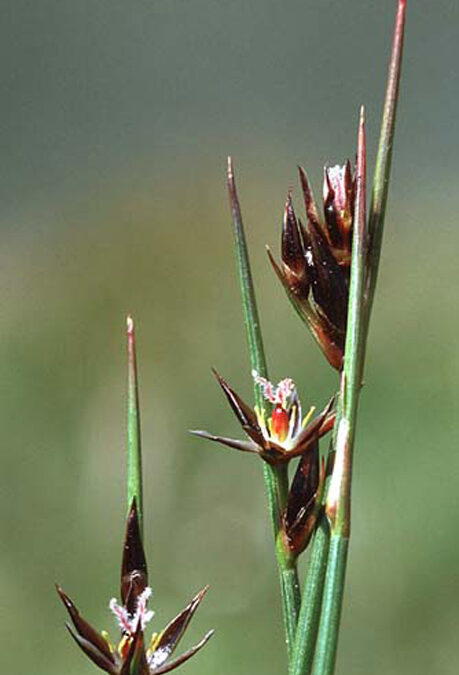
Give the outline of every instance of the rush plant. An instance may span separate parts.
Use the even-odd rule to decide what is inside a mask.
[[[269,260],[294,309],[310,331],[338,379],[336,387],[317,415],[313,406],[303,413],[304,400],[290,376],[273,385],[269,378],[249,258],[232,161],[228,158],[227,183],[235,242],[236,257],[253,386],[253,404],[247,404],[217,371],[216,380],[247,438],[232,439],[204,431],[193,431],[196,435],[249,455],[257,455],[262,463],[281,590],[289,675],[332,675],[335,668],[351,523],[351,492],[353,453],[370,317],[376,285],[389,183],[404,35],[406,0],[398,0],[393,42],[370,206],[367,213],[365,110],[361,107],[358,119],[356,161],[325,167],[322,204],[315,197],[305,169],[298,169],[306,213],[303,220],[297,215],[291,191],[287,196],[281,232],[280,262],[268,248]],[[151,593],[143,541],[142,470],[139,403],[133,318],[128,317],[127,522],[121,562],[120,603],[114,598],[107,604],[117,623],[117,638],[112,641],[106,632],[98,632],[80,614],[70,597],[58,585],[57,590],[70,618],[67,628],[76,643],[95,665],[111,675],[159,675],[177,668],[203,647],[212,635],[212,630],[179,657],[173,655],[208,587],[203,588],[169,624],[146,640],[144,634],[154,614],[147,606]],[[308,561],[304,579],[300,580],[297,560],[307,551]],[[323,448],[323,438],[328,437],[328,448]],[[296,464],[289,479],[290,462]]]
[[[254,409],[247,405],[217,372],[217,380],[248,438],[244,440],[235,440],[200,431],[194,433],[235,449],[257,454],[262,460],[279,573],[290,675],[332,675],[335,665],[351,523],[351,490],[353,451],[369,324],[378,271],[390,174],[404,35],[406,0],[398,0],[397,11],[370,207],[367,214],[365,110],[361,107],[358,121],[356,163],[325,167],[322,209],[315,198],[306,172],[300,167],[299,174],[305,205],[304,224],[295,212],[292,194],[288,194],[282,226],[280,264],[268,248],[269,259],[294,309],[308,327],[329,364],[338,374],[337,392],[320,415],[313,417],[312,408],[303,419],[299,394],[291,378],[282,379],[276,386],[269,381],[259,316],[232,161],[228,159],[227,182],[232,216],[237,265],[254,391]],[[298,558],[307,548],[309,553],[306,575],[301,588],[297,565]],[[331,431],[329,450],[319,449],[319,440]],[[289,483],[287,468],[289,461],[297,461],[297,466]]]

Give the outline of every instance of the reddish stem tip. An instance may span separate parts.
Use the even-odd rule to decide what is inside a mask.
[[[228,188],[230,191],[231,194],[235,191],[234,178],[234,171],[233,162],[231,156],[227,156],[227,182]]]
[[[128,336],[134,336],[134,322],[133,318],[131,314],[128,314],[126,318],[126,324],[127,332]]]

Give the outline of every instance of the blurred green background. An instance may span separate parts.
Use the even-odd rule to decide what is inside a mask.
[[[118,588],[124,508],[125,380],[124,315],[131,310],[137,321],[145,459],[147,542],[157,629],[207,582],[212,587],[185,640],[195,640],[213,625],[217,632],[210,645],[181,671],[190,675],[271,674],[286,672],[278,590],[259,461],[187,436],[187,428],[204,428],[232,436],[240,432],[209,371],[214,364],[249,401],[251,388],[235,274],[224,176],[225,156],[234,155],[273,380],[293,375],[306,402],[323,405],[337,381],[285,299],[265,259],[264,243],[277,249],[283,204],[290,185],[301,210],[295,166],[305,164],[319,193],[322,165],[354,156],[358,105],[367,104],[370,163],[372,167],[396,2],[360,0],[216,1],[208,0],[3,0],[0,45],[2,74],[0,200],[0,359],[2,452],[1,483],[0,632],[5,673],[43,675],[81,675],[95,671],[69,640],[53,583],[59,581],[96,626],[115,629],[107,604]],[[352,540],[338,670],[339,675],[454,675],[459,668],[458,432],[454,420],[458,412],[458,234],[457,207],[459,5],[453,0],[409,2],[404,71],[382,266],[371,334],[356,453]]]

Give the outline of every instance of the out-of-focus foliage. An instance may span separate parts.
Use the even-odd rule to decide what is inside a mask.
[[[157,627],[181,607],[182,598],[210,582],[208,598],[189,634],[190,643],[212,624],[218,631],[206,650],[183,668],[183,673],[206,675],[280,673],[284,667],[278,592],[259,461],[187,436],[186,428],[208,428],[229,436],[239,432],[209,371],[215,365],[249,402],[251,389],[235,273],[224,181],[225,155],[230,151],[235,160],[272,378],[294,377],[303,400],[324,404],[335,381],[314,343],[291,309],[265,258],[264,243],[277,247],[286,188],[296,182],[296,162],[307,167],[318,191],[322,163],[341,161],[354,150],[358,104],[368,103],[370,159],[374,154],[393,14],[391,3],[344,2],[188,2],[7,0],[2,31],[2,69],[7,88],[1,109],[0,256],[1,491],[0,626],[5,672],[78,675],[92,671],[64,633],[62,611],[52,585],[61,582],[95,626],[114,630],[107,603],[118,591],[119,552],[124,528],[125,314],[130,310],[136,317],[145,459],[145,533]],[[372,326],[356,453],[352,539],[339,668],[341,674],[416,675],[421,672],[454,675],[459,666],[456,642],[458,545],[457,487],[459,472],[457,417],[459,364],[457,298],[457,163],[457,88],[446,85],[457,60],[458,7],[448,2],[439,9],[425,0],[409,5],[405,65],[381,273]]]

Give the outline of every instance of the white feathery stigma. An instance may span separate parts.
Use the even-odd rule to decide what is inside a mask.
[[[154,617],[154,610],[147,610],[148,601],[152,593],[151,587],[147,586],[138,597],[136,610],[133,616],[130,615],[125,607],[119,604],[115,598],[110,599],[109,607],[116,618],[119,626],[122,631],[130,635],[134,634],[140,621],[142,631],[150,620]]]

